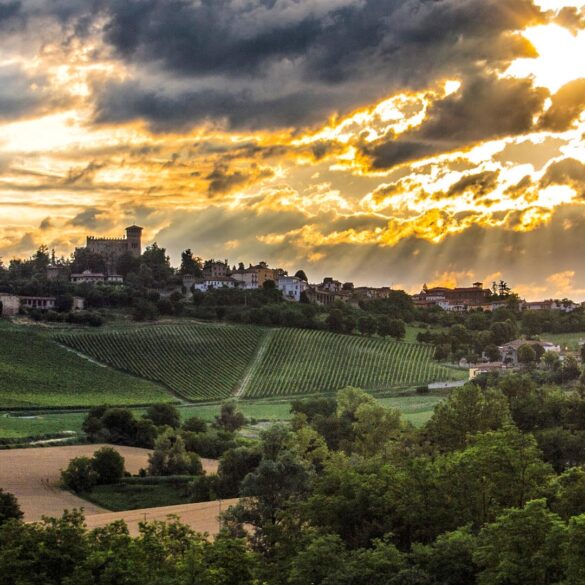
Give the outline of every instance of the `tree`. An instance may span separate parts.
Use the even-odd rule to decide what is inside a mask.
[[[384,338],[391,334],[391,327],[390,318],[384,314],[383,316],[379,317],[377,323],[377,334]]]
[[[357,324],[359,330],[362,335],[371,336],[376,332],[377,327],[377,323],[375,319],[370,315],[366,315],[359,318]]]
[[[566,585],[582,585],[585,581],[585,564],[582,562],[585,557],[585,515],[581,515],[571,518],[568,528],[567,549],[566,553],[567,563],[567,576]]]
[[[68,312],[72,310],[74,300],[72,295],[68,294],[64,294],[60,295],[57,295],[55,299],[55,309],[59,312]]]
[[[400,429],[400,410],[394,409],[384,408],[381,404],[367,402],[360,405],[355,412],[356,422],[352,424],[355,435],[355,450],[360,454],[366,456],[372,456],[379,452],[383,448],[384,444],[396,437]]]
[[[181,263],[179,271],[180,275],[191,275],[195,277],[201,277],[203,273],[202,272],[202,262],[201,258],[193,256],[191,249],[187,249],[181,253]]]
[[[239,493],[240,484],[245,477],[256,469],[260,463],[262,457],[260,452],[257,448],[249,447],[239,447],[227,451],[221,456],[218,469],[221,493],[223,497],[237,497]]]
[[[147,246],[141,257],[142,266],[147,267],[150,271],[151,275],[155,282],[160,283],[166,283],[172,275],[172,269],[170,265],[170,259],[166,253],[166,249],[159,247],[155,241],[151,246]]]
[[[182,437],[172,430],[169,430],[157,438],[155,444],[153,453],[149,457],[149,462],[148,471],[150,475],[157,476],[182,475],[201,475],[203,472],[202,464],[198,455],[194,453],[188,453],[185,447],[185,443]]]
[[[19,520],[23,518],[23,513],[21,510],[16,497],[12,493],[6,492],[0,487],[0,527],[11,519]]]
[[[201,418],[196,416],[192,416],[184,422],[182,427],[184,431],[198,433],[203,433],[207,432],[207,422]]]
[[[218,427],[230,432],[235,432],[245,425],[247,421],[246,418],[242,412],[238,410],[237,405],[235,401],[230,401],[222,404],[220,414],[215,417],[215,425]]]
[[[518,362],[522,364],[527,366],[533,364],[536,360],[536,353],[534,349],[528,344],[524,344],[518,348],[517,353],[517,358]]]
[[[159,313],[157,306],[153,303],[143,298],[135,298],[133,304],[132,312],[132,316],[135,321],[150,321],[154,320],[158,317]]]
[[[404,321],[400,319],[393,319],[390,323],[390,330],[389,334],[397,340],[401,340],[405,337],[406,333],[406,329]]]
[[[276,285],[275,281],[271,279],[266,279],[268,280],[265,280],[262,286],[263,286],[263,290],[274,290],[276,289]]]
[[[566,382],[578,379],[581,374],[581,370],[577,361],[573,356],[566,356],[562,364],[562,381]]]
[[[455,531],[441,534],[432,545],[414,544],[412,555],[414,563],[428,574],[434,576],[434,582],[443,585],[474,585],[478,569],[473,560],[476,544],[474,536],[469,526]]]
[[[491,362],[497,362],[501,360],[501,354],[499,348],[494,344],[488,344],[484,349],[484,353],[487,358]]]
[[[161,403],[149,406],[144,417],[151,420],[155,426],[168,426],[174,429],[179,428],[181,423],[181,417],[177,408],[171,404]]]
[[[343,332],[344,328],[344,316],[343,312],[339,309],[332,309],[326,319],[325,322],[327,326],[330,331],[339,333]]]
[[[67,468],[61,472],[61,479],[64,486],[77,493],[89,492],[97,484],[97,474],[94,469],[92,460],[87,457],[78,457],[71,460]]]
[[[561,364],[560,356],[555,352],[550,351],[546,351],[542,357],[542,361],[544,365],[548,370],[552,371],[556,371],[560,368]]]
[[[303,271],[305,270],[299,270],[295,273],[295,277],[306,282],[308,282],[308,279],[306,273]]]
[[[92,467],[96,475],[96,483],[105,485],[118,483],[124,475],[125,471],[125,461],[118,451],[110,447],[103,447],[94,453],[92,460]]]
[[[559,516],[547,510],[545,500],[530,501],[523,509],[511,509],[502,513],[495,522],[482,529],[474,556],[474,560],[482,570],[479,576],[479,585],[539,585],[559,583],[563,578],[563,551],[566,540],[566,529]]]
[[[441,450],[452,450],[462,448],[467,444],[468,437],[474,434],[502,428],[510,419],[510,412],[506,398],[499,390],[493,389],[484,390],[474,384],[470,383],[462,387],[454,389],[448,399],[437,405],[431,418],[426,425],[425,430],[428,436]]]

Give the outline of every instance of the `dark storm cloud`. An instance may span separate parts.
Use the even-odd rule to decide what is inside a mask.
[[[359,0],[310,2],[261,0],[238,2],[233,0],[104,0],[102,13],[108,18],[104,36],[119,58],[149,73],[141,78],[115,83],[97,89],[96,122],[116,122],[144,118],[157,130],[184,129],[203,119],[223,119],[233,128],[308,125],[336,111],[347,111],[407,87],[421,89],[438,78],[455,75],[470,80],[489,63],[491,69],[502,70],[514,57],[532,55],[531,47],[517,36],[505,34],[542,21],[543,15],[529,0]]]
[[[577,190],[583,195],[585,195],[585,164],[573,158],[567,158],[550,164],[541,180],[541,186],[546,187],[553,185],[567,185],[571,186]]]
[[[585,79],[578,79],[568,83],[559,90],[552,98],[552,104],[542,118],[541,125],[543,129],[561,132],[569,129],[573,123],[578,119],[581,113],[585,108]]]
[[[546,90],[534,88],[530,80],[503,78],[489,75],[476,77],[465,84],[461,91],[451,95],[433,104],[422,126],[410,133],[406,133],[396,140],[385,138],[375,143],[362,146],[362,151],[370,160],[374,168],[387,168],[413,160],[455,149],[490,139],[519,134],[530,130],[533,125],[533,117],[542,110],[547,94]]]
[[[95,230],[99,229],[102,230],[111,227],[112,223],[110,219],[104,216],[104,211],[98,208],[90,207],[79,213],[68,222],[72,226],[87,228],[91,230]]]
[[[464,176],[452,185],[446,193],[447,197],[457,196],[466,193],[472,193],[475,198],[480,198],[493,191],[498,183],[499,171],[483,171],[485,172],[476,173]]]
[[[220,163],[214,169],[206,178],[209,182],[208,193],[211,196],[229,193],[237,188],[241,188],[254,182],[273,176],[273,171],[267,168],[263,169],[258,168],[257,165],[252,165],[248,171],[236,171],[230,172],[229,167]]]
[[[38,77],[30,78],[18,65],[7,65],[5,66],[0,66],[0,120],[13,120],[34,113],[47,107],[51,101],[56,101],[55,96],[48,96],[42,89],[44,80]]]
[[[21,2],[18,0],[12,1],[6,1],[0,2],[0,28],[4,22],[5,23],[12,19],[19,14],[21,7]]]
[[[248,91],[231,90],[220,91],[212,89],[190,90],[172,93],[161,90],[160,86],[150,89],[140,82],[133,81],[119,83],[113,82],[95,84],[95,122],[100,123],[116,123],[142,119],[149,121],[154,131],[187,130],[201,121],[218,119],[226,121],[231,128],[264,128],[276,125],[285,127],[293,125],[301,119],[310,122],[318,122],[330,109],[333,96],[325,90],[321,92],[299,91],[282,96],[270,97],[255,97]]]

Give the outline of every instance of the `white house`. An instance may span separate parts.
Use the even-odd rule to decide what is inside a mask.
[[[306,291],[310,286],[303,280],[294,276],[285,276],[278,279],[277,283],[277,287],[282,293],[283,297],[287,300],[298,302],[300,301],[302,292]]]
[[[11,294],[7,293],[0,293],[1,313],[2,316],[13,316],[18,315],[20,308],[20,298],[16,295]]]
[[[95,273],[90,270],[86,270],[81,273],[77,273],[71,274],[71,282],[76,284],[83,283],[96,283],[105,282],[106,278],[105,274],[101,273]]]
[[[237,287],[237,282],[233,278],[221,276],[217,276],[213,277],[198,279],[193,279],[192,289],[202,292],[206,292],[211,289],[231,288],[230,289]]]

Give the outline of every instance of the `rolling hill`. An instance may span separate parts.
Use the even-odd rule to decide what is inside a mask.
[[[433,348],[426,345],[300,329],[269,329],[256,326],[189,323],[185,322],[89,331],[74,330],[55,335],[57,341],[114,368],[157,382],[189,401],[220,400],[235,395],[241,398],[261,398],[273,396],[290,396],[333,391],[351,384],[375,392],[415,386],[433,381],[451,379],[453,372],[432,360]]]

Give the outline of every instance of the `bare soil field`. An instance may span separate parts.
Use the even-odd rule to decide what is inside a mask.
[[[100,513],[86,516],[86,523],[89,529],[101,527],[118,520],[124,520],[128,526],[131,536],[138,536],[139,523],[146,521],[152,521],[156,520],[163,521],[168,520],[170,516],[176,516],[182,522],[198,532],[207,533],[211,536],[215,536],[219,530],[219,514],[238,502],[238,498],[225,500],[181,505],[119,512]]]
[[[0,452],[0,487],[16,496],[25,515],[25,521],[40,520],[42,516],[60,516],[65,509],[83,508],[87,516],[104,513],[110,515],[108,511],[59,488],[60,470],[65,468],[73,457],[90,456],[105,444],[86,445],[4,450]],[[113,446],[124,457],[126,469],[132,474],[138,473],[139,469],[147,467],[149,450],[132,447]],[[214,460],[202,459],[204,470],[208,473],[216,473],[218,463]]]

